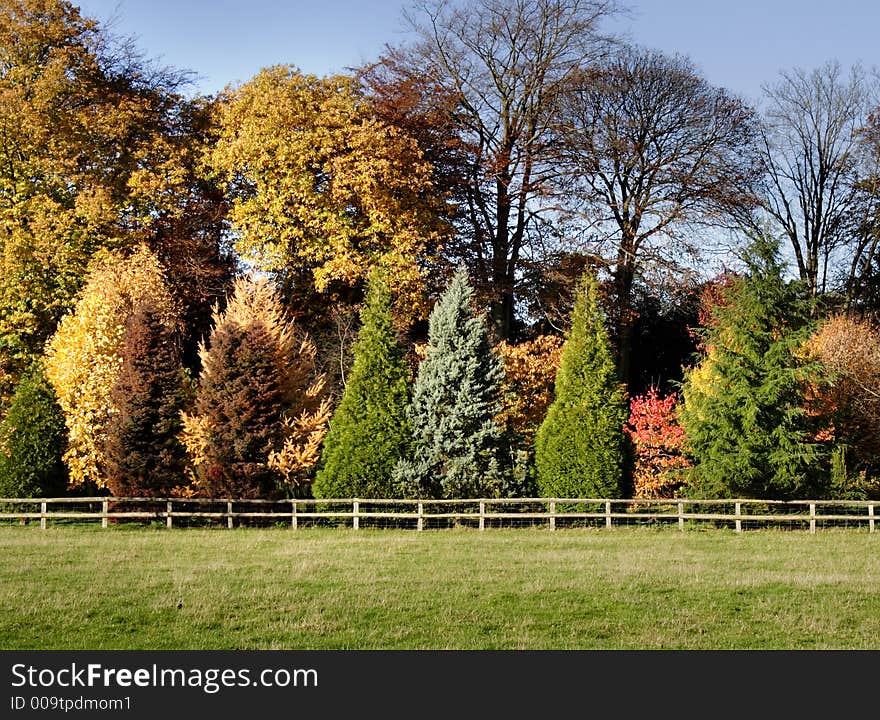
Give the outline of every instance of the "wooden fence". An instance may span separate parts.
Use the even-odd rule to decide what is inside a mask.
[[[394,527],[420,530],[467,526],[480,530],[495,527],[544,527],[550,530],[573,527],[670,524],[682,531],[687,527],[725,527],[737,530],[770,527],[807,530],[814,534],[818,528],[843,527],[876,530],[878,501],[782,501],[750,500],[537,498],[452,500],[333,499],[298,499],[276,500],[213,498],[158,498],[72,497],[64,498],[0,499],[0,523],[38,521],[43,529],[52,524],[100,521],[101,525],[138,522],[145,524],[162,523],[165,527],[286,525],[294,529],[309,526],[343,526],[356,530],[367,527]]]

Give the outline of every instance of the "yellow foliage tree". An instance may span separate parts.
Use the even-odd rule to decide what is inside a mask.
[[[96,256],[74,311],[63,317],[46,347],[46,374],[55,391],[64,414],[69,436],[69,445],[64,457],[69,469],[71,486],[79,486],[89,482],[104,488],[106,483],[102,472],[104,435],[108,418],[116,411],[110,395],[122,365],[122,352],[126,319],[139,301],[149,298],[160,310],[163,321],[173,328],[177,322],[177,309],[167,289],[163,269],[154,254],[143,245],[130,254],[119,251],[102,251]]]
[[[155,224],[183,211],[185,196],[192,194],[192,104],[176,92],[184,81],[183,74],[158,69],[142,59],[129,44],[115,41],[99,23],[82,15],[75,4],[61,0],[0,0],[0,195],[0,404],[9,386],[33,356],[39,354],[62,316],[70,311],[84,283],[91,258],[98,249],[131,248],[153,236]]]
[[[228,92],[219,112],[219,139],[209,161],[227,187],[231,200],[230,218],[237,232],[236,250],[257,268],[274,274],[281,284],[301,294],[310,288],[329,297],[344,296],[354,288],[361,288],[373,267],[383,267],[394,281],[397,320],[402,324],[427,315],[426,270],[448,229],[438,218],[445,202],[433,189],[430,164],[425,161],[415,140],[378,120],[353,78],[342,76],[323,78],[306,75],[287,65],[263,69],[249,82]]]

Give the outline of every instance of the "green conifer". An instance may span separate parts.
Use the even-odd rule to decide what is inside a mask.
[[[810,440],[810,420],[805,411],[805,386],[814,368],[801,359],[799,351],[811,329],[809,305],[800,283],[784,281],[777,241],[760,236],[752,242],[746,254],[747,273],[723,290],[723,301],[714,307],[709,327],[704,329],[704,344],[708,351],[701,364],[686,373],[681,420],[686,435],[688,452],[694,464],[688,487],[691,495],[706,497],[728,497],[789,498],[814,492],[809,477],[817,475],[818,445]]]
[[[413,431],[413,442],[407,459],[401,461],[395,471],[395,478],[405,496],[443,498],[494,497],[506,492],[508,472],[507,450],[495,418],[500,411],[500,396],[504,364],[492,351],[484,319],[475,315],[472,306],[473,290],[468,281],[466,271],[459,269],[432,311],[429,320],[429,340],[425,356],[419,367],[408,412]]]
[[[405,452],[410,438],[409,423],[406,414],[408,399],[408,370],[392,324],[390,293],[384,281],[374,273],[360,314],[361,328],[353,350],[354,361],[343,395],[330,423],[330,428],[325,438],[320,467],[313,485],[315,497],[389,497],[394,495],[393,472],[398,461]]]
[[[68,439],[63,415],[53,388],[46,379],[41,362],[36,361],[24,375],[15,390],[7,414],[0,427],[0,497],[44,497],[61,495],[65,490],[68,480],[67,469],[62,457]]]
[[[543,497],[618,497],[623,493],[624,453],[624,424],[626,417],[625,392],[618,378],[603,315],[598,302],[598,286],[595,277],[586,274],[580,282],[575,298],[571,329],[565,341],[555,383],[555,397],[536,436],[535,461],[539,491]]]

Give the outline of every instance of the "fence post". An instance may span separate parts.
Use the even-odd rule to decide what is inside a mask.
[[[102,503],[102,528],[107,528],[108,522],[107,513],[108,515],[108,500],[103,500]]]
[[[423,521],[423,503],[419,501],[417,508],[418,517],[417,518],[417,530],[422,531],[424,526]]]
[[[815,534],[816,530],[816,503],[810,503],[810,531],[809,529],[810,534]]]
[[[481,500],[479,503],[479,530],[482,531],[485,529],[485,502]]]
[[[359,527],[359,501],[354,499],[353,504],[353,529],[358,531]]]
[[[232,509],[233,505],[232,501],[227,501],[227,529],[233,529],[233,524]]]
[[[549,512],[550,516],[549,521],[549,527],[550,531],[555,531],[556,527],[556,504],[554,500],[551,500],[549,504]]]
[[[735,506],[735,515],[736,519],[735,524],[735,528],[738,533],[742,532],[741,509],[741,503],[736,501]]]
[[[875,508],[874,504],[868,504],[869,526],[869,532],[875,532],[875,512],[874,508]]]
[[[605,506],[605,510],[606,528],[612,528],[611,505],[611,501],[606,499]]]
[[[297,510],[297,504],[296,500],[292,500],[291,503],[292,507],[291,514],[291,526],[295,531],[298,527]]]
[[[683,532],[684,530],[684,507],[682,502],[677,502],[678,516],[678,526],[680,531]]]
[[[40,528],[45,531],[46,528],[46,522],[47,502],[43,501],[40,506]]]
[[[172,501],[168,499],[166,506],[166,525],[167,529],[171,529],[173,525],[172,510]]]

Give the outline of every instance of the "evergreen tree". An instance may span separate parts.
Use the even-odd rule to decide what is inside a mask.
[[[814,367],[802,359],[800,350],[811,331],[810,306],[800,282],[785,282],[777,241],[760,236],[751,243],[746,255],[747,273],[722,289],[721,301],[715,305],[704,330],[705,357],[699,365],[686,373],[681,418],[687,440],[686,448],[694,464],[688,486],[690,495],[708,497],[790,498],[811,493],[810,475],[816,476],[821,459],[817,443],[811,441],[810,420],[805,410],[805,389]]]
[[[104,471],[109,489],[115,496],[159,496],[167,494],[173,488],[184,484],[185,450],[178,437],[181,427],[180,414],[185,396],[184,377],[177,334],[165,321],[159,307],[146,300],[126,319],[122,368],[110,395],[117,412],[108,420],[104,444]]]
[[[235,283],[233,296],[224,312],[215,314],[212,333],[200,352],[202,369],[192,414],[183,413],[183,441],[196,468],[196,489],[205,496],[272,497],[282,493],[294,493],[305,480],[305,473],[316,464],[329,410],[327,403],[320,401],[324,378],[313,378],[315,349],[308,337],[298,331],[288,319],[272,286],[268,282],[242,279]]]
[[[545,497],[617,497],[623,494],[624,452],[624,424],[626,417],[625,392],[618,378],[607,331],[598,300],[598,286],[595,277],[586,274],[580,282],[575,298],[571,329],[565,341],[555,383],[555,398],[536,436],[535,460],[540,494]]]
[[[466,271],[460,268],[430,314],[428,344],[425,356],[419,367],[408,414],[413,430],[413,442],[407,459],[400,462],[395,470],[395,478],[405,496],[443,498],[493,497],[506,493],[509,476],[509,460],[503,437],[495,418],[500,412],[500,395],[503,378],[503,362],[492,351],[484,319],[475,315],[472,308],[473,289],[468,282]]]
[[[44,497],[60,495],[65,491],[68,479],[67,470],[62,458],[67,438],[64,418],[53,388],[46,379],[40,361],[35,361],[15,389],[7,414],[0,427],[0,497]]]
[[[322,451],[321,466],[312,489],[316,497],[389,497],[394,494],[393,473],[396,464],[405,452],[410,437],[409,424],[406,415],[408,400],[408,370],[392,324],[390,294],[385,282],[373,274],[361,313],[361,328],[355,345],[353,366],[339,405],[332,418]]]

